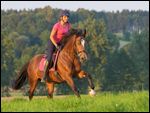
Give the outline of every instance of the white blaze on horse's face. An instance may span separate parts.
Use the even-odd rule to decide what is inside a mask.
[[[85,40],[83,39],[81,39],[81,43],[84,48],[85,46]]]

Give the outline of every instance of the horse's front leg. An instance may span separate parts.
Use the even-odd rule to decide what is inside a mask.
[[[73,80],[69,75],[66,80],[67,83],[71,88],[75,94],[76,96],[80,98],[80,96],[79,92],[76,87]]]
[[[91,89],[91,91],[89,92],[91,95],[95,95],[95,90],[94,92],[95,85],[94,87],[93,81],[91,75],[82,70],[78,73],[78,77],[81,78],[82,78],[86,77],[88,81],[89,85]]]

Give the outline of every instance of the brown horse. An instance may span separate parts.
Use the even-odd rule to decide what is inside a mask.
[[[49,77],[49,81],[47,76],[47,78],[46,83],[49,97],[51,98],[53,97],[54,87],[55,84],[58,83],[66,82],[71,88],[77,96],[78,97],[80,97],[79,93],[76,87],[72,78],[72,77],[76,76],[80,78],[82,78],[86,77],[88,80],[90,88],[94,91],[94,84],[93,84],[91,76],[86,72],[81,69],[81,63],[83,63],[86,59],[87,61],[87,54],[85,50],[84,43],[86,31],[84,30],[71,29],[69,33],[65,36],[61,42],[62,48],[62,49],[59,54],[58,58],[57,65],[56,65],[59,76],[56,76],[54,72],[55,71],[49,71],[48,75]],[[33,94],[39,80],[41,80],[42,76],[43,76],[43,72],[39,71],[38,65],[42,58],[44,54],[40,54],[36,55],[24,65],[19,74],[19,77],[15,80],[13,85],[13,89],[20,89],[28,76],[29,86],[30,84],[29,95],[29,99],[31,100],[33,96]]]

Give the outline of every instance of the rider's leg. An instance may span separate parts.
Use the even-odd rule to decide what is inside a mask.
[[[46,77],[48,69],[50,68],[48,67],[51,62],[53,53],[55,49],[55,47],[51,41],[50,39],[48,42],[47,50],[46,48],[46,52],[47,58],[46,56],[46,61],[43,74],[43,79],[42,77],[41,82],[45,82]]]

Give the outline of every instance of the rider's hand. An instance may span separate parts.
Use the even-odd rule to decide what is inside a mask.
[[[60,48],[58,44],[55,45],[55,46],[58,50]]]

